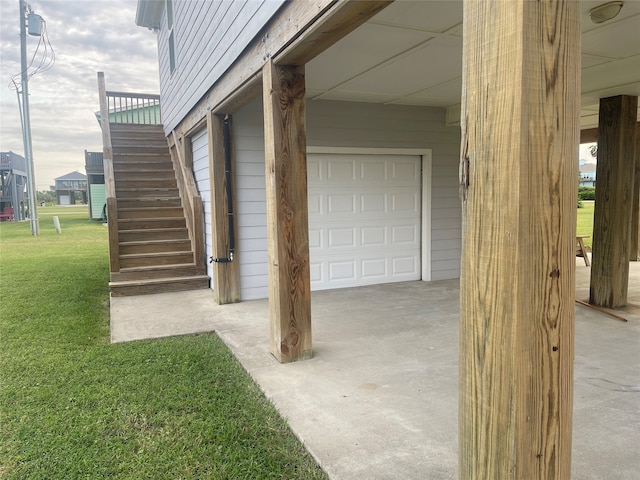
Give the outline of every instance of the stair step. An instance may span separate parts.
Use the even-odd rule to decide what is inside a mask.
[[[171,157],[162,126],[110,124],[111,132],[115,186],[118,209],[118,229],[120,271],[111,273],[111,296],[133,295],[204,288],[209,288],[209,279],[204,273],[206,268],[195,263]]]
[[[191,251],[191,242],[189,238],[181,238],[183,239],[148,240],[121,242],[120,241],[119,248],[120,255],[141,254],[167,252],[187,252]]]
[[[166,170],[160,170],[156,171],[148,171],[114,172],[114,179],[116,185],[123,182],[129,182],[143,185],[144,182],[157,181],[169,182],[176,184],[175,174],[173,170],[170,171]]]
[[[135,154],[133,155],[148,154],[154,155],[163,154],[168,154],[168,147],[166,144],[162,145],[126,145],[122,146],[117,143],[112,141],[112,149],[114,155],[127,154]]]
[[[122,208],[118,208],[118,220],[127,219],[133,219],[152,218],[156,219],[161,218],[175,218],[183,216],[184,214],[182,207],[157,207],[152,207]]]
[[[170,292],[175,291],[182,291],[209,288],[209,277],[205,275],[196,275],[192,276],[185,276],[156,279],[138,280],[111,282],[109,283],[111,296],[128,296]]]
[[[123,199],[131,199],[147,197],[151,197],[160,198],[164,196],[169,197],[179,197],[179,192],[177,187],[145,187],[119,186],[121,187],[116,186],[116,197],[118,200]]]
[[[146,241],[151,240],[180,240],[188,237],[188,230],[184,227],[182,228],[171,228],[149,229],[141,229],[119,230],[118,237],[120,242]]]
[[[144,132],[142,131],[151,132],[157,132],[163,135],[163,129],[162,125],[144,124],[130,124],[114,123],[110,123],[110,128],[111,132],[126,132],[137,131]]]
[[[118,209],[151,207],[155,208],[164,207],[182,207],[182,205],[180,197],[154,197],[148,196],[150,197],[125,198],[117,199]]]
[[[118,223],[119,231],[128,230],[159,229],[166,228],[186,228],[186,222],[184,216],[181,217],[153,218],[148,218],[118,219]]]
[[[189,264],[180,264],[156,266],[148,266],[121,268],[119,272],[114,272],[110,274],[110,281],[122,281],[148,279],[164,278],[199,275],[204,273],[204,267],[199,267],[194,263]]]
[[[113,155],[113,164],[115,169],[123,165],[130,165],[128,164],[140,165],[149,163],[154,164],[160,163],[172,164],[170,155],[167,149],[167,153],[145,154],[133,154],[121,153]]]
[[[116,183],[116,191],[120,189],[127,188],[177,188],[177,183],[175,177],[164,179],[133,179],[129,178],[117,180]]]
[[[119,256],[121,268],[126,268],[146,266],[156,266],[180,264],[183,263],[190,264],[194,262],[194,258],[193,251],[176,251],[178,252],[171,251],[167,252],[145,253],[126,254]]]
[[[134,162],[128,163],[119,163],[114,165],[114,173],[125,172],[143,172],[145,173],[161,171],[166,171],[174,173],[173,163],[169,161],[156,161],[154,162],[151,161],[147,162],[138,163]]]

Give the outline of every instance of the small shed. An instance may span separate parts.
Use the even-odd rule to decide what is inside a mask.
[[[105,186],[105,180],[103,162],[103,152],[90,152],[85,149],[85,167],[87,178],[87,188],[89,211],[90,220],[99,220],[103,219],[103,210],[106,203]]]

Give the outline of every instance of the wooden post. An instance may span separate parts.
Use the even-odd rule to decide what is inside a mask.
[[[105,184],[106,208],[108,228],[110,267],[110,274],[120,272],[119,247],[119,236],[118,215],[115,184],[115,179],[113,163],[113,151],[110,132],[110,120],[104,73],[98,72],[98,81],[100,108],[101,115],[100,122],[102,132],[103,144],[103,164]]]
[[[461,166],[461,195],[463,203],[463,242],[461,271],[459,437],[459,478],[468,480],[497,479],[570,479],[573,387],[575,267],[575,235],[579,133],[580,51],[579,3],[571,0],[536,2],[525,0],[464,0],[464,15]]]
[[[268,62],[263,69],[265,141],[269,291],[272,354],[282,363],[311,358],[312,354],[311,335],[310,284],[306,160],[305,92],[304,68],[296,66],[281,66]]]
[[[224,118],[210,113],[207,117],[209,148],[209,163],[211,194],[211,203],[212,245],[214,258],[229,258],[230,252],[229,208],[227,200],[227,189],[234,190],[234,186],[227,184],[225,172],[225,153],[223,128]],[[213,262],[213,282],[214,298],[217,304],[225,304],[238,302],[240,298],[239,287],[239,265],[236,254],[231,261]],[[234,222],[233,222],[234,234],[237,239]],[[229,154],[233,154],[232,148]]]
[[[630,261],[640,261],[640,132],[640,124],[636,124],[635,166],[633,191],[632,210],[631,233],[630,254]]]
[[[631,233],[631,217],[634,179],[637,106],[637,96],[616,96],[600,100],[598,145],[596,177],[596,189],[592,246],[592,262],[590,282],[590,304],[611,308],[624,307],[627,303]]]

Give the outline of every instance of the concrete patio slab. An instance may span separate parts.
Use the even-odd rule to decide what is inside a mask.
[[[268,302],[264,300],[221,306],[214,305],[212,293],[206,290],[111,299],[112,341],[122,341],[208,331],[216,331],[288,421],[294,431],[333,479],[457,479],[458,333],[458,280],[427,282],[412,282],[317,292],[312,297],[314,358],[307,361],[281,366],[269,352]],[[573,479],[636,479],[640,470],[640,305],[640,264],[632,263],[630,299],[639,302],[620,312],[629,322],[623,322],[587,307],[576,305],[575,384],[574,394]],[[584,294],[584,280],[590,269],[577,261],[577,298]]]

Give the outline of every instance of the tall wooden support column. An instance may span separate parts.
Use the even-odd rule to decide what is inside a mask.
[[[591,273],[590,282],[590,304],[611,308],[624,307],[627,302],[631,233],[631,217],[634,179],[637,106],[637,96],[616,96],[600,100],[599,114],[598,157],[596,174],[597,184],[595,202]]]
[[[640,123],[636,123],[636,128],[635,166],[632,208],[630,255],[630,261],[640,261]]]
[[[226,155],[230,156],[232,166],[233,163],[233,150],[229,142],[229,152],[225,152],[224,131],[224,118],[210,113],[207,118],[207,122],[209,146],[209,162],[211,193],[212,248],[214,258],[221,259],[229,259],[230,253],[230,240],[231,236],[229,215],[228,190],[234,191],[234,185],[227,182],[228,176],[233,180],[233,176],[226,175]],[[239,264],[236,256],[229,261],[213,262],[213,280],[214,300],[218,305],[238,302],[240,297],[239,290]],[[236,222],[233,220],[233,236],[237,238],[235,227]],[[235,211],[232,199],[231,212]]]
[[[271,338],[271,348],[274,355],[281,363],[312,358],[311,332],[310,283],[306,156],[305,83],[304,68],[299,66],[281,66],[268,62],[263,69],[265,140],[269,291]]]
[[[575,267],[575,234],[579,130],[580,54],[579,3],[569,0],[534,2],[526,0],[464,0],[464,17],[461,168],[461,195],[463,203],[463,242],[461,271],[459,437],[459,478],[468,480],[497,479],[570,479],[573,387]]]

